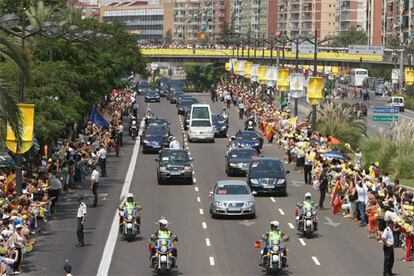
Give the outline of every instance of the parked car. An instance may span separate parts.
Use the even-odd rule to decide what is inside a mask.
[[[191,163],[192,159],[189,155],[187,151],[182,149],[174,149],[167,148],[160,150],[158,159],[156,157],[157,167],[157,174],[158,184],[163,184],[167,181],[177,181],[180,183],[193,184],[193,168]]]

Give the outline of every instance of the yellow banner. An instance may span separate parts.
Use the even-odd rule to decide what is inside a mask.
[[[239,66],[239,62],[237,59],[234,63],[233,72],[235,74],[237,74]]]
[[[409,68],[405,68],[405,81],[406,85],[414,85],[414,69]]]
[[[289,69],[279,69],[278,74],[277,87],[279,91],[284,92],[288,90],[290,85],[289,80]]]
[[[231,67],[230,62],[226,62],[225,65],[225,69],[226,71],[230,71],[231,69]]]
[[[324,66],[317,66],[317,72],[319,73],[323,73],[324,71]]]
[[[258,72],[258,80],[260,84],[264,84],[266,80],[266,66],[262,66],[264,65],[260,66],[259,65]]]
[[[330,74],[333,75],[339,75],[340,73],[340,67],[336,66],[333,66]]]
[[[244,72],[244,77],[246,78],[250,78],[251,76],[251,68],[253,63],[251,62],[247,62],[245,63]]]
[[[308,90],[308,98],[311,105],[316,105],[320,103],[323,98],[322,91],[323,82],[323,78],[321,77],[311,77],[309,81]]]
[[[20,109],[22,116],[23,120],[22,129],[22,143],[21,147],[17,153],[17,141],[14,133],[11,128],[9,124],[7,124],[7,135],[6,142],[8,149],[14,153],[21,154],[26,152],[32,147],[33,141],[34,114],[34,110],[35,106],[32,104],[18,104],[18,108]]]

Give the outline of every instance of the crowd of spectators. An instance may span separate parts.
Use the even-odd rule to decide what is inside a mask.
[[[334,214],[341,214],[345,217],[353,220],[361,227],[367,227],[367,234],[369,238],[376,238],[381,243],[380,236],[386,225],[386,221],[392,220],[394,224],[395,245],[406,248],[405,262],[411,261],[411,255],[414,250],[414,199],[413,192],[400,185],[398,177],[391,181],[391,177],[387,172],[382,171],[379,163],[365,164],[363,155],[358,148],[352,149],[349,144],[343,145],[342,150],[338,147],[340,141],[334,137],[324,137],[316,131],[312,131],[307,120],[298,121],[296,117],[292,117],[289,110],[276,108],[271,97],[266,97],[266,93],[260,93],[260,87],[256,88],[245,86],[236,82],[220,81],[215,88],[218,97],[224,101],[227,97],[237,106],[242,106],[247,115],[253,117],[263,135],[270,143],[275,139],[279,148],[285,153],[285,163],[294,163],[296,169],[303,172],[305,184],[312,185],[320,194],[319,207],[324,208],[325,195],[329,195],[330,201]]]
[[[91,169],[97,162],[97,154],[100,148],[115,152],[122,143],[122,126],[121,121],[122,117],[130,108],[130,92],[126,90],[114,90],[104,98],[100,104],[96,107],[98,111],[109,124],[109,128],[100,127],[93,122],[89,121],[77,129],[75,138],[57,141],[56,145],[44,151],[44,155],[32,166],[26,165],[23,171],[23,189],[22,194],[18,195],[15,185],[15,175],[12,167],[8,172],[0,173],[0,275],[5,275],[10,273],[19,274],[21,263],[25,254],[31,251],[36,242],[36,236],[52,214],[59,210],[59,197],[63,193],[84,185],[83,180],[89,177]]]

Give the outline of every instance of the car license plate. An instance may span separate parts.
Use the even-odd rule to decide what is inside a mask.
[[[271,189],[275,187],[274,185],[266,185],[266,183],[263,187],[266,189]]]
[[[242,210],[239,208],[228,208],[228,211],[235,212],[239,212]]]
[[[181,171],[174,171],[169,174],[173,175],[181,175]]]
[[[167,260],[167,256],[165,255],[161,255],[161,262],[166,262]]]

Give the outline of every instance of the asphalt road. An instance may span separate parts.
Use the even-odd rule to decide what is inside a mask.
[[[47,235],[40,238],[40,245],[37,250],[26,262],[31,275],[61,275],[63,265],[66,259],[73,265],[73,275],[96,275],[99,267],[108,266],[107,275],[153,275],[149,265],[148,238],[157,228],[156,221],[163,215],[170,221],[170,228],[178,237],[178,270],[172,275],[263,275],[259,266],[259,252],[253,245],[268,229],[270,220],[279,220],[282,229],[290,238],[288,256],[289,268],[281,275],[380,275],[382,271],[383,254],[381,246],[376,242],[367,238],[367,230],[340,216],[333,216],[331,210],[323,210],[319,212],[320,227],[318,233],[312,239],[306,239],[294,229],[294,212],[296,203],[302,200],[305,192],[311,192],[316,202],[319,198],[318,193],[304,183],[302,175],[289,165],[285,168],[291,171],[288,177],[288,197],[256,197],[257,219],[246,220],[242,218],[230,219],[211,219],[209,213],[209,202],[208,193],[218,180],[227,179],[224,169],[225,146],[229,141],[225,138],[217,138],[215,144],[203,143],[186,143],[175,106],[162,99],[161,103],[151,104],[150,108],[159,117],[168,118],[171,123],[171,130],[174,135],[181,138],[194,160],[194,185],[164,185],[160,187],[157,183],[155,161],[156,155],[139,153],[134,167],[130,189],[143,207],[142,216],[143,231],[140,239],[133,242],[124,241],[120,237],[108,238],[115,211],[129,168],[134,144],[129,139],[119,158],[111,158],[109,165],[110,176],[103,181],[102,193],[107,194],[106,200],[100,202],[98,208],[90,209],[88,215],[86,241],[88,245],[84,248],[76,248],[76,224],[75,220],[76,204],[69,201],[62,207],[64,217],[52,221]],[[394,271],[400,275],[414,275],[414,263],[406,264],[399,261],[403,256],[403,250],[396,249],[396,259]],[[230,113],[230,135],[242,127],[242,121],[238,119],[235,108]],[[262,155],[281,157],[281,151],[274,145],[265,143]],[[219,103],[212,104],[207,96],[199,96],[199,101],[211,104],[213,110],[218,113],[223,106]],[[141,115],[147,106],[140,95]],[[113,255],[109,254],[111,247],[107,244],[114,246]],[[101,259],[105,248],[107,258]],[[329,206],[327,198],[324,205]]]

